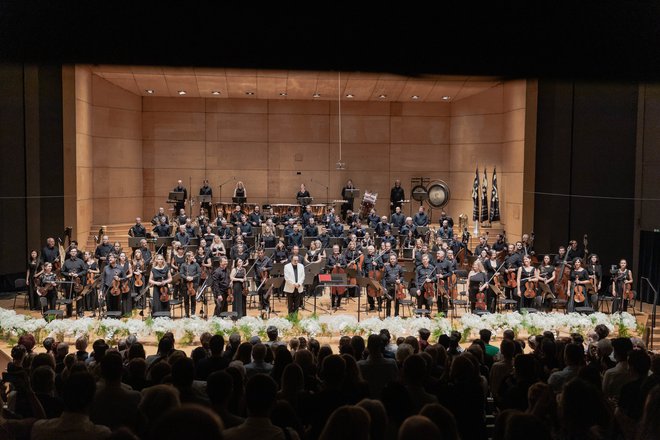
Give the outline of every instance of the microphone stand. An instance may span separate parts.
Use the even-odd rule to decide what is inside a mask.
[[[227,183],[233,180],[236,180],[235,176],[231,178],[230,178],[218,185],[219,187],[219,201],[222,202],[222,187]]]
[[[326,189],[326,205],[330,204],[329,203],[329,187],[319,182],[315,181],[311,178],[310,177],[310,182],[316,183],[317,184]]]

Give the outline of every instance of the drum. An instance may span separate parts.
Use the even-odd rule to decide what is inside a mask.
[[[320,204],[313,204],[315,205],[310,205],[312,213],[317,221],[322,219],[326,212],[326,205]]]
[[[285,214],[286,214],[288,206],[290,206],[291,205],[281,204],[272,204],[271,206],[273,215],[278,218],[280,218]]]
[[[292,210],[292,215],[297,218],[301,218],[302,214],[302,206],[300,205],[289,205],[289,206]]]
[[[216,217],[218,217],[219,216],[228,220],[231,212],[232,206],[233,205],[229,203],[225,203],[219,202],[221,203],[216,203],[214,206]]]
[[[369,216],[370,212],[374,207],[377,199],[378,193],[372,193],[365,190],[362,201],[360,209],[360,219],[364,220]]]
[[[258,206],[258,204],[250,203],[245,203],[243,207],[243,211],[248,215],[252,214],[254,211],[256,206]]]

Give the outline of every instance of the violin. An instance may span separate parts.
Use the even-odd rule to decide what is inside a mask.
[[[87,275],[86,276],[87,284],[92,284],[94,281],[95,274],[91,272],[88,271]]]
[[[428,281],[423,284],[424,294],[425,299],[427,299],[434,298],[436,294],[436,285],[434,281]],[[433,270],[429,276],[431,276],[436,269],[435,266]]]
[[[195,290],[193,281],[191,280],[192,281],[187,281],[186,284],[187,294],[188,292],[189,296],[192,296],[196,295],[196,290]]]
[[[509,273],[508,271],[506,278],[507,278],[506,285],[511,288],[516,288],[517,286],[517,276],[515,271],[510,271]]]
[[[112,283],[110,291],[111,295],[116,296],[121,294],[121,281],[116,279],[112,281]]]
[[[81,293],[84,287],[80,278],[81,277],[73,277],[73,288],[74,292],[78,294]]]
[[[125,294],[129,292],[130,290],[130,286],[128,278],[127,278],[120,281],[120,289],[121,293]]]
[[[134,286],[137,287],[142,287],[144,284],[144,278],[142,273],[140,272],[135,272],[134,275]]]
[[[583,303],[585,300],[585,288],[583,285],[577,284],[578,279],[577,276],[575,280],[574,293],[574,302]]]
[[[227,302],[228,304],[232,304],[234,300],[232,289],[229,289],[227,292]]]
[[[525,289],[524,296],[529,299],[537,297],[536,296],[537,282],[529,280],[524,283]]]
[[[405,299],[406,295],[404,291],[404,287],[402,283],[396,283],[395,286],[395,294],[396,298],[400,300]]]
[[[446,281],[443,279],[439,279],[437,283],[437,291],[440,296],[447,297],[448,293],[447,294]]]
[[[634,299],[634,294],[632,290],[632,287],[630,283],[625,283],[623,286],[623,291],[622,295],[624,300],[626,300],[630,301]]]

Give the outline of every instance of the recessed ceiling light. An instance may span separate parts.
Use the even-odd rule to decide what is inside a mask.
[[[250,96],[254,95],[254,92],[250,91],[246,91],[245,94],[249,96]]]
[[[148,94],[154,94],[154,90],[150,89],[146,89],[145,92]]]
[[[321,94],[317,92],[315,92],[312,96],[314,97],[312,98],[317,98],[321,97]]]
[[[222,93],[219,91],[212,91],[211,94],[214,95],[219,95]]]
[[[355,95],[348,93],[350,94],[346,94],[346,98],[353,98],[354,96]]]
[[[383,94],[381,94],[380,96],[379,94],[379,99],[383,99],[387,98],[387,95]]]
[[[287,93],[286,92],[282,92],[278,94],[281,96],[287,96]]]
[[[416,100],[418,100],[420,97],[417,95],[413,95],[412,94],[411,99]]]
[[[449,101],[451,100],[451,96],[443,96],[442,99],[444,101]]]
[[[182,90],[181,90],[177,92],[179,93],[178,94],[182,96],[185,95],[186,95],[186,91]]]

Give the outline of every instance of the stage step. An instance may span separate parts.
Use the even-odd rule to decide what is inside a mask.
[[[100,225],[96,224],[91,226],[90,234],[84,247],[84,249],[92,252],[96,249],[97,243],[94,238],[94,237],[98,235],[100,229],[103,225],[105,231],[105,235],[108,235],[110,242],[113,243],[119,241],[123,249],[128,249],[128,231],[135,223],[118,223],[116,224],[112,224]],[[149,231],[151,225],[144,225]]]

